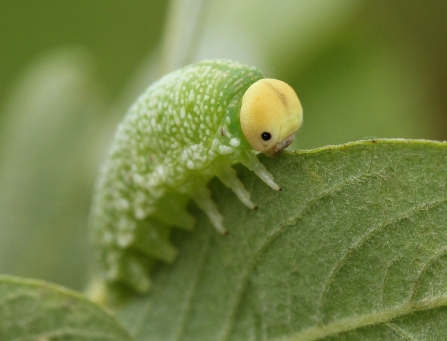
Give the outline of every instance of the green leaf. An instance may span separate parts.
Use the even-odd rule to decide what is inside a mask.
[[[210,184],[230,235],[222,236],[217,233],[198,209],[192,208],[199,217],[195,232],[176,231],[173,239],[179,250],[179,259],[172,265],[161,265],[153,271],[154,286],[149,296],[134,299],[121,309],[119,316],[137,340],[401,340],[441,340],[447,335],[447,178],[447,143],[409,140],[374,140],[280,155],[262,160],[283,189],[280,193],[272,190],[242,166],[238,168],[242,180],[259,206],[257,211],[249,211],[218,180]]]
[[[63,288],[45,282],[9,276],[0,276],[0,340],[5,341],[59,341],[68,340],[73,341],[77,340],[88,341],[107,341],[112,340],[121,341],[132,340],[128,334],[108,312],[76,293]]]

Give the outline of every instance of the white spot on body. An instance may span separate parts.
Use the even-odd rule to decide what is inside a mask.
[[[240,140],[236,138],[231,138],[230,143],[230,145],[234,147],[238,147],[240,144]]]
[[[134,234],[132,232],[128,231],[129,232],[118,232],[117,237],[117,243],[119,247],[124,248],[128,247],[132,242],[134,238]]]
[[[224,154],[229,154],[233,152],[233,148],[229,146],[224,145],[220,145],[218,149],[219,154],[226,155]]]
[[[188,97],[188,101],[191,102],[193,102],[195,97],[194,91],[192,90],[190,90]]]

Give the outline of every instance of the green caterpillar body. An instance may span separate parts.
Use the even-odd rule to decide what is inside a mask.
[[[251,208],[255,207],[231,165],[241,162],[254,171],[273,188],[279,188],[256,157],[258,151],[254,150],[242,131],[240,120],[240,113],[244,94],[251,85],[265,77],[255,68],[227,60],[212,60],[190,65],[166,75],[147,89],[137,100],[118,127],[107,158],[100,172],[96,187],[91,216],[94,241],[99,251],[100,259],[106,281],[124,283],[139,292],[146,292],[150,286],[149,269],[156,260],[172,262],[178,253],[169,241],[170,232],[173,226],[186,229],[193,229],[194,219],[185,208],[191,196],[205,212],[219,232],[225,233],[222,218],[212,200],[206,185],[213,176],[218,176],[227,186],[231,187],[242,202]]]

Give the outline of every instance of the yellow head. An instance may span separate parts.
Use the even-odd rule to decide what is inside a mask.
[[[244,94],[240,114],[240,121],[243,134],[253,149],[271,155],[285,148],[293,142],[296,133],[303,121],[303,113],[301,104],[294,90],[287,83],[274,79],[261,79],[251,85]]]

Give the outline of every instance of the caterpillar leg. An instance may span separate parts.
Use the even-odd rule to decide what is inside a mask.
[[[151,257],[162,260],[168,263],[172,263],[175,259],[177,255],[177,250],[169,241],[170,227],[167,225],[151,217],[139,222],[135,232],[135,240],[132,246],[134,249]]]
[[[140,293],[146,293],[150,289],[151,285],[151,281],[147,273],[147,265],[145,266],[144,262],[136,258],[132,257],[128,257],[125,261],[125,267],[124,276],[125,282],[129,285],[135,290]]]
[[[168,225],[172,226],[176,226],[183,229],[190,230],[194,228],[195,223],[195,219],[192,215],[188,213],[185,207],[189,200],[189,197],[176,192],[171,195],[166,195],[158,200],[157,208],[153,216]]]
[[[236,171],[230,166],[226,166],[221,169],[217,176],[227,187],[231,188],[236,195],[242,203],[251,209],[256,209],[257,207],[251,200],[250,193],[246,190],[244,186],[237,176]]]
[[[241,163],[256,174],[259,178],[272,188],[279,191],[281,190],[280,186],[274,181],[273,175],[269,172],[267,170],[258,159],[255,154],[247,153],[243,153],[241,160]]]
[[[211,193],[205,186],[196,190],[192,196],[197,205],[203,210],[208,217],[210,221],[219,233],[224,234],[228,233],[223,224],[223,218],[211,197]]]
[[[105,278],[108,283],[113,286],[114,283],[123,282],[130,286],[133,289],[138,292],[143,293],[148,291],[151,285],[151,281],[146,270],[152,265],[153,261],[147,258],[139,257],[135,255],[127,254],[123,254],[122,250],[114,249],[108,251],[108,253],[103,255],[107,270],[105,274]]]

